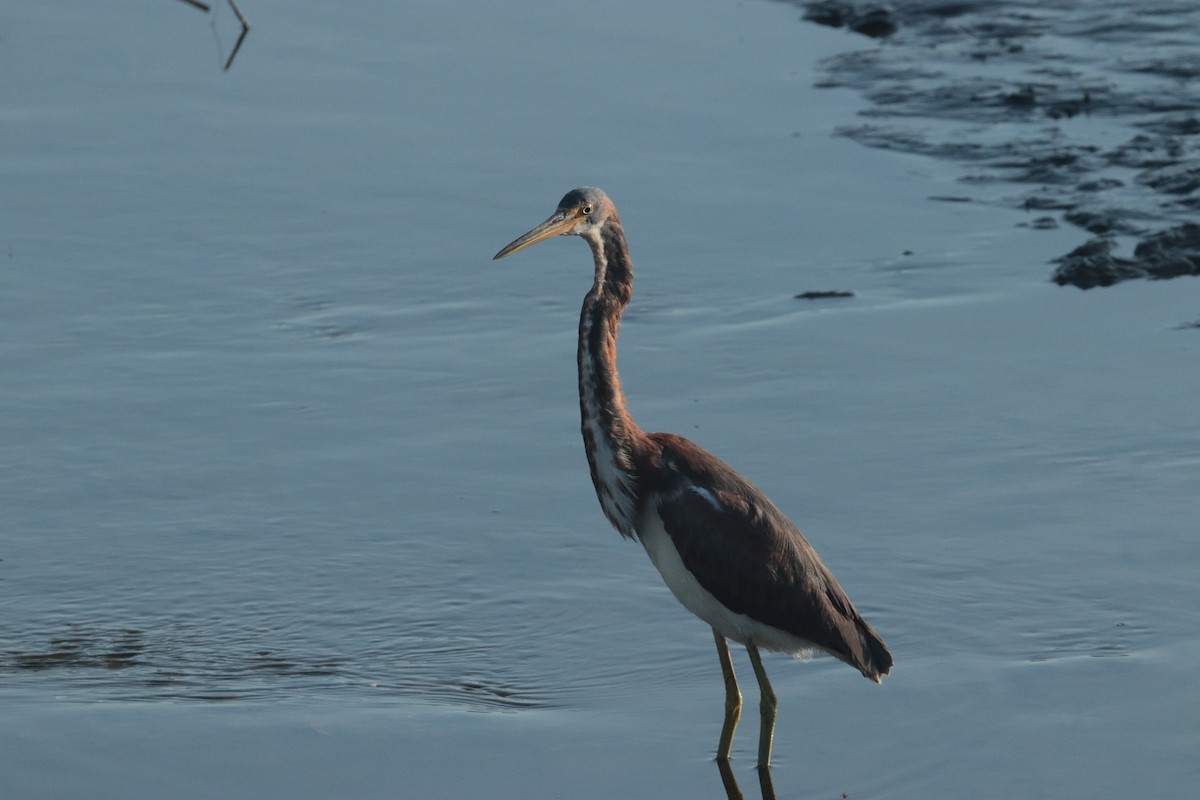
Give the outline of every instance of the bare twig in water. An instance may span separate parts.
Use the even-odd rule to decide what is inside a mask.
[[[228,0],[229,5],[237,17],[242,27],[241,32],[236,42],[224,67],[225,72],[229,70],[247,35],[250,29],[250,24],[235,0]]]
[[[249,30],[250,26],[247,19],[236,2],[232,0],[227,1],[237,17],[243,28],[243,34]]]
[[[250,25],[247,18],[240,8],[236,0],[228,0],[228,4],[232,10],[241,26],[241,31],[224,65],[225,72],[229,70],[250,29]],[[214,7],[201,0],[181,0],[196,8],[206,12],[212,12]],[[219,48],[220,46],[220,36],[216,34]],[[214,22],[213,27],[215,33],[216,27]]]
[[[233,61],[249,31],[249,27],[244,27],[241,32],[236,42],[224,67],[224,71],[228,71],[232,65]]]

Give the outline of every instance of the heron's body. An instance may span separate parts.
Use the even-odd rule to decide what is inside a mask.
[[[574,189],[563,198],[553,216],[496,254],[497,259],[554,235],[579,235],[588,242],[594,256],[595,280],[583,303],[579,327],[578,371],[583,436],[594,486],[606,517],[623,536],[639,540],[676,599],[713,628],[727,687],[726,720],[717,758],[727,759],[741,703],[725,639],[746,645],[763,695],[759,766],[768,764],[776,701],[758,656],[758,648],[794,653],[814,649],[832,654],[877,683],[892,667],[892,658],[883,642],[865,622],[802,534],[760,490],[715,456],[673,434],[645,433],[629,416],[616,369],[616,345],[621,316],[632,295],[632,267],[620,219],[611,201],[597,188]]]

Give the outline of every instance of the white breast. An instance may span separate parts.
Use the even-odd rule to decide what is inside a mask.
[[[815,647],[812,643],[777,628],[756,621],[748,616],[731,611],[701,585],[686,567],[664,526],[661,518],[651,503],[642,517],[639,527],[639,535],[650,559],[660,573],[671,592],[683,606],[727,638],[742,645],[750,640],[763,649],[806,655]]]

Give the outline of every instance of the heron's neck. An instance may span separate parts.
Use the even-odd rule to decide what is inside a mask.
[[[631,538],[636,535],[636,459],[649,443],[646,435],[630,417],[619,380],[616,362],[616,347],[621,315],[632,294],[632,265],[619,221],[610,220],[598,234],[586,238],[593,251],[596,271],[594,284],[584,301],[580,321],[578,355],[579,385],[583,436],[594,486],[605,514],[622,535]]]

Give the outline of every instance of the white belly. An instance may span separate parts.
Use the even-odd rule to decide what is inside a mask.
[[[643,515],[639,529],[639,535],[650,559],[662,576],[669,589],[682,605],[728,639],[741,644],[753,641],[755,645],[763,649],[799,654],[815,649],[812,643],[774,627],[756,621],[745,615],[731,611],[706,590],[687,569],[656,511],[650,509]]]

